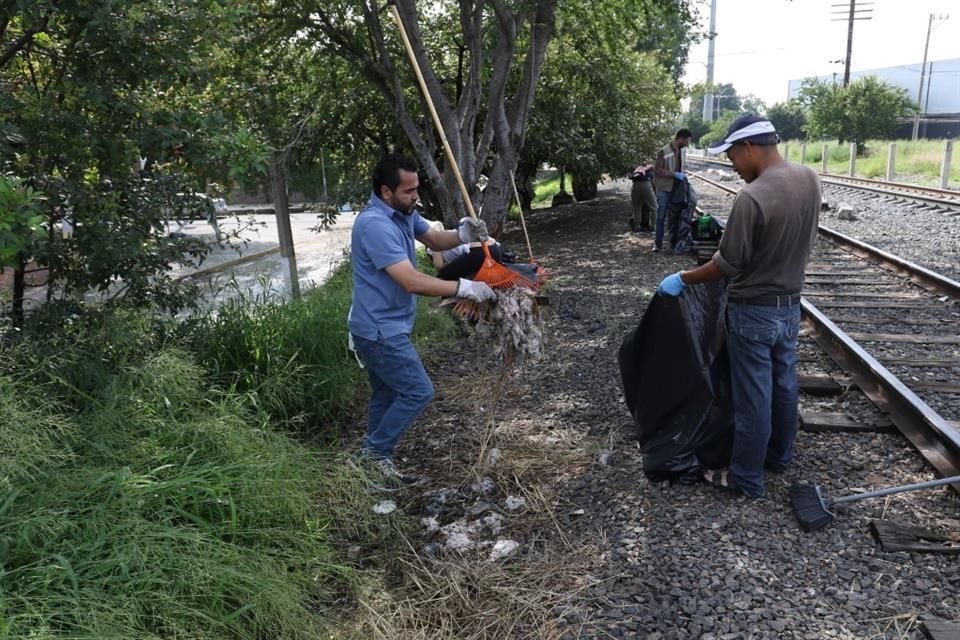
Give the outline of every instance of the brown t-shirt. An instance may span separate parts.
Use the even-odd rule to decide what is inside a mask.
[[[798,293],[802,290],[805,270],[812,245],[816,238],[821,202],[821,187],[819,178],[814,171],[801,165],[786,162],[768,168],[752,182],[741,189],[735,200],[718,249],[713,259],[725,277],[729,279],[728,292],[730,300],[745,299],[760,296]]]

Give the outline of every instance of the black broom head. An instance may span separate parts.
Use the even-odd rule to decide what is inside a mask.
[[[822,528],[833,521],[834,515],[829,511],[827,502],[823,496],[820,487],[795,483],[791,487],[790,493],[793,510],[802,528],[806,531],[811,532]]]

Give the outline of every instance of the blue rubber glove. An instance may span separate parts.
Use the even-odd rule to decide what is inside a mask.
[[[677,272],[668,276],[662,280],[658,287],[658,293],[675,297],[679,296],[687,285],[681,280],[680,272]]]
[[[682,181],[686,179],[686,175],[682,172],[675,172],[674,176],[676,180]]]

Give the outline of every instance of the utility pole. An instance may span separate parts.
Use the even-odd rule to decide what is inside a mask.
[[[848,26],[844,74],[843,87],[847,87],[850,80],[850,72],[852,56],[852,45],[854,26],[854,22],[858,20],[868,20],[873,19],[871,15],[873,2],[859,2],[861,8],[857,9],[857,0],[849,0],[849,5],[845,4],[832,4],[834,17],[831,21],[838,21],[847,20]]]
[[[716,8],[717,0],[711,0],[710,20],[708,38],[707,74],[705,90],[703,98],[703,111],[702,118],[705,123],[713,121],[714,117],[713,100],[714,65],[715,47],[716,27]]]
[[[914,119],[912,134],[912,140],[918,140],[919,124],[922,109],[925,113],[923,96],[924,92],[924,85],[926,73],[928,52],[931,32],[933,26],[934,20],[941,21],[948,19],[949,15],[945,15],[935,16],[932,12],[929,16],[923,57],[923,61],[921,67],[921,73],[920,84],[918,92],[918,107]]]

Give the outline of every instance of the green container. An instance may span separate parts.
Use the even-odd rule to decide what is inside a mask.
[[[711,215],[703,215],[698,218],[696,222],[696,238],[699,240],[704,240],[709,239],[710,235],[712,219]]]

